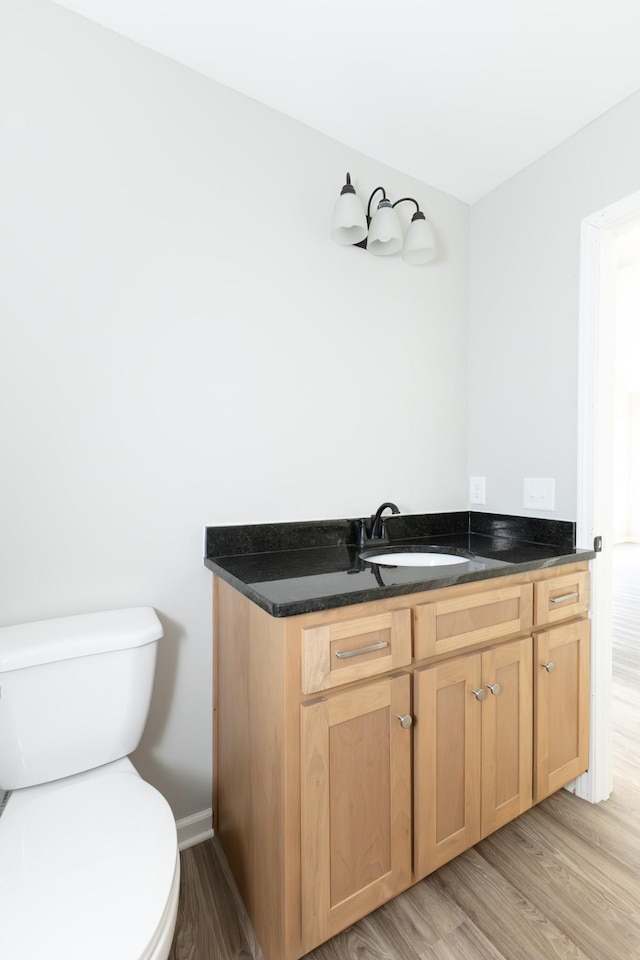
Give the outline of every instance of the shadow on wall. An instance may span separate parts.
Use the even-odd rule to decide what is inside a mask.
[[[180,641],[185,637],[185,631],[181,625],[156,609],[163,628],[164,634],[158,644],[157,660],[153,691],[148,718],[140,745],[131,757],[136,768],[143,778],[156,785],[158,789],[166,795],[167,789],[177,773],[156,758],[155,753],[165,734],[175,691]]]

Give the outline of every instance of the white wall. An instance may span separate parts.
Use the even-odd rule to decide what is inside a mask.
[[[522,485],[524,477],[554,477],[556,481],[556,512],[530,511],[531,515],[576,520],[577,466],[577,387],[580,220],[640,189],[640,91],[578,133],[474,205],[471,212],[469,383],[469,473],[487,477],[487,509],[523,515]]]
[[[155,605],[165,626],[152,713],[136,762],[141,772],[165,792],[178,819],[210,806],[211,748],[211,577],[201,564],[204,525],[363,515],[390,497],[405,511],[465,509],[466,493],[468,206],[349,150],[336,142],[43,0],[4,0],[0,9],[0,276],[1,624],[135,604]],[[430,214],[443,249],[437,263],[420,269],[333,245],[328,238],[330,212],[348,169],[362,195],[382,182],[393,197],[413,195]],[[384,386],[384,400],[373,397],[374,385]]]

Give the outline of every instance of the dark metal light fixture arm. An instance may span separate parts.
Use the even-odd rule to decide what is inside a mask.
[[[403,202],[413,202],[416,206],[416,211],[412,217],[412,222],[418,220],[426,220],[424,213],[420,209],[418,202],[414,198],[406,197],[395,202],[392,206],[392,208]]]
[[[370,197],[368,202],[367,213],[367,223],[369,224],[371,220],[371,213],[370,211],[373,198],[378,191],[382,191],[382,195],[383,199],[387,199],[385,189],[381,186],[375,188]]]
[[[399,204],[405,202],[413,202],[416,206],[416,212],[420,212],[419,204],[414,198],[406,197],[398,200],[393,203],[392,206],[394,208]]]

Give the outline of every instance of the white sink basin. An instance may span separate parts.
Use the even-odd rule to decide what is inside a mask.
[[[468,558],[455,555],[433,552],[404,552],[400,551],[367,555],[361,555],[363,559],[370,563],[397,566],[430,567],[454,564],[460,564],[468,562]]]

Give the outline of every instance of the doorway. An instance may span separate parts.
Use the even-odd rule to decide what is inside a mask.
[[[616,795],[637,792],[640,782],[639,755],[637,733],[640,708],[640,530],[640,363],[640,220],[634,218],[613,232],[617,266],[616,283],[614,433],[612,611],[612,642],[613,686],[612,691],[613,787]]]
[[[613,632],[613,607],[614,545],[620,510],[614,511],[614,504],[620,505],[620,471],[617,477],[614,466],[619,438],[614,429],[620,384],[616,369],[616,336],[618,332],[619,280],[620,268],[626,266],[624,248],[637,239],[640,257],[640,193],[630,196],[582,222],[581,260],[578,443],[578,487],[577,546],[592,549],[595,535],[603,536],[603,551],[592,565],[592,678],[590,756],[589,771],[575,782],[575,794],[593,802],[609,798],[613,785]]]

